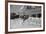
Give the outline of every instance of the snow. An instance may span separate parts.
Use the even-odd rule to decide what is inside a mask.
[[[11,18],[10,22],[10,27],[11,29],[20,28],[37,28],[41,27],[41,19],[39,18],[30,17],[24,21],[22,21],[24,20],[20,18],[14,19],[12,20]]]

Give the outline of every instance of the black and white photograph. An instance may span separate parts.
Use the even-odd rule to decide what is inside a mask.
[[[23,3],[10,3],[9,1],[8,6],[8,31],[10,32],[17,31],[21,31],[34,30],[43,30],[43,5],[41,4],[35,4]]]

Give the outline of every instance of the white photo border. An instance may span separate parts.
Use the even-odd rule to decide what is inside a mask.
[[[41,4],[33,4],[21,3],[13,3],[9,2],[8,5],[8,32],[19,31],[23,31],[32,30],[30,31],[35,30],[43,30],[43,5]],[[35,6],[41,6],[41,12],[42,16],[41,21],[42,19],[41,23],[42,27],[40,28],[26,28],[20,29],[22,28],[18,29],[10,29],[10,5],[26,5],[30,6],[28,5]]]

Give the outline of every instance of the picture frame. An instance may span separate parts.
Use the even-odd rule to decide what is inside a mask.
[[[45,3],[42,2],[26,2],[26,1],[7,1],[7,3],[5,4],[6,9],[5,9],[5,31],[6,31],[6,33],[38,32],[38,31],[45,31]],[[36,17],[36,19],[40,19],[38,22],[40,21],[42,24],[40,24],[40,26],[38,26],[38,24],[36,25],[36,27],[35,26],[31,26],[31,24],[28,24],[30,21],[28,23],[25,21],[26,20],[24,16],[22,20],[24,23],[23,27],[22,24],[21,25],[20,24],[17,25],[16,22],[13,24],[14,21],[15,21],[13,17],[11,17],[11,15],[15,15],[15,13],[20,17],[16,17],[18,19],[18,18],[22,18],[22,15],[23,15],[25,16],[28,15],[27,22],[29,17],[33,17],[33,19],[35,19],[34,17]],[[42,17],[36,16],[37,13],[41,13],[39,14]],[[18,22],[20,20],[21,23],[21,20],[20,19],[17,21],[17,23],[20,23]],[[20,10],[19,15],[18,12],[15,12],[15,11],[19,11]],[[21,13],[21,10],[23,11],[24,10],[24,13],[23,12]],[[40,12],[34,12],[34,11],[40,11]],[[32,13],[30,12],[30,10],[33,11]],[[22,6],[21,10],[20,10],[20,7]],[[29,15],[33,14],[32,16]],[[9,24],[12,23],[12,25]],[[29,25],[28,27],[27,24]],[[22,9],[24,7],[24,9]],[[25,11],[27,11],[26,13]],[[30,18],[32,20],[32,18]],[[17,27],[15,27],[15,26],[17,26]],[[10,29],[10,27],[12,28]],[[11,8],[13,8],[11,9]],[[16,9],[16,8],[18,8]],[[36,9],[38,9],[36,10]],[[10,21],[10,20],[12,20]],[[38,23],[36,22],[36,23]],[[34,24],[36,24],[34,23]],[[43,26],[41,27],[41,26]],[[11,7],[11,8],[10,7]],[[32,10],[31,9],[32,9]],[[11,11],[12,11],[12,12]],[[12,12],[13,12],[13,13]],[[29,12],[29,13],[28,12]],[[34,12],[34,13],[33,13]],[[42,12],[42,13],[41,12]],[[37,17],[38,17],[38,18]],[[24,20],[23,20],[24,19]],[[40,20],[41,20],[41,21]],[[25,22],[26,22],[26,23]],[[26,24],[27,23],[27,24]],[[16,24],[16,25],[15,25]],[[33,24],[32,24],[33,25]],[[19,25],[20,25],[20,26]],[[14,27],[13,26],[14,26]],[[21,26],[21,27],[20,26]],[[29,26],[30,26],[30,27]],[[16,29],[15,29],[16,28]]]

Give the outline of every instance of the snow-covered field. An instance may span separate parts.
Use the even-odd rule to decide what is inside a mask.
[[[24,21],[22,20],[24,19],[19,18],[15,19],[11,19],[10,22],[10,27],[11,29],[20,28],[37,28],[41,27],[41,18],[38,18],[30,17]]]

